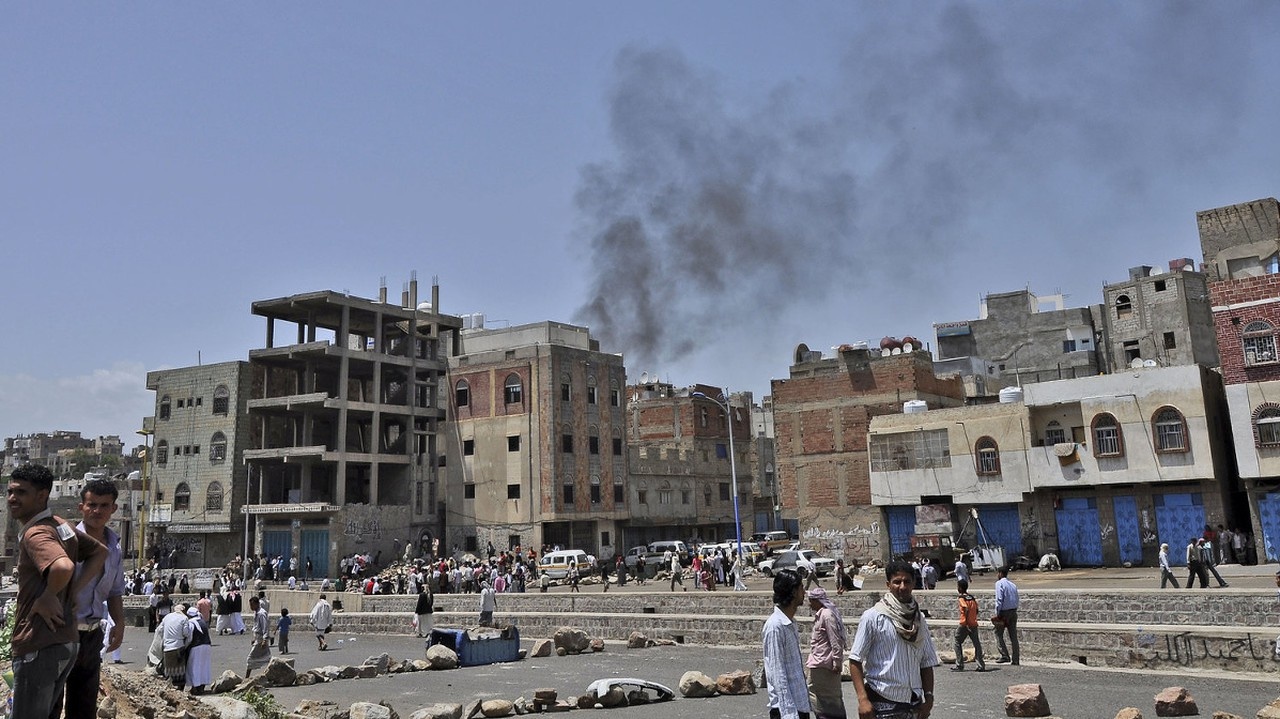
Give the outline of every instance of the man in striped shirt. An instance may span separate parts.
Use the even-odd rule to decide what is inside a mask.
[[[811,708],[803,661],[799,644],[799,635],[794,620],[796,612],[805,599],[801,579],[795,571],[786,569],[777,572],[773,584],[774,611],[764,624],[763,635],[764,668],[767,685],[769,715],[771,719],[809,719]]]
[[[912,566],[898,559],[888,564],[885,571],[888,590],[878,604],[863,613],[849,654],[851,679],[858,698],[858,713],[861,719],[928,719],[934,704],[934,668],[940,664],[924,615],[912,596],[915,582]]]

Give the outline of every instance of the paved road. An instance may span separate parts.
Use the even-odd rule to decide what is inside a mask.
[[[752,669],[760,651],[754,647],[673,646],[629,651],[621,643],[608,643],[605,653],[568,657],[554,657],[440,672],[424,672],[272,690],[287,710],[303,699],[329,699],[344,705],[358,700],[387,700],[404,717],[419,707],[436,702],[466,702],[478,698],[531,696],[533,689],[553,686],[564,696],[579,694],[594,679],[613,676],[640,677],[676,687],[682,673],[693,668],[713,676],[736,669]],[[1148,672],[1103,670],[1075,665],[1027,664],[988,673],[938,671],[936,717],[1004,718],[1003,697],[1008,685],[1029,682],[1042,683],[1054,714],[1067,719],[1105,719],[1124,706],[1134,706],[1153,716],[1152,697],[1165,686],[1185,685],[1200,703],[1201,716],[1224,710],[1248,718],[1279,695],[1274,676],[1247,680],[1230,674],[1182,671],[1159,674]],[[366,657],[386,651],[396,658],[421,658],[423,642],[413,637],[329,635],[335,650],[318,653],[313,638],[301,633],[294,638],[296,667],[305,669],[326,664],[360,664]],[[764,716],[764,693],[751,696],[695,700],[681,699],[665,704],[626,709],[626,716],[635,718],[712,719]],[[248,643],[244,637],[221,637],[216,640],[212,656],[216,675],[229,668],[241,673]],[[140,668],[151,635],[131,628],[126,637],[125,668]],[[846,684],[846,701],[854,695]]]

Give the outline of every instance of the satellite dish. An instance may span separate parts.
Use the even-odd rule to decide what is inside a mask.
[[[1140,368],[1144,366],[1144,360],[1141,358],[1136,358],[1131,361],[1129,366],[1132,368]]]
[[[1148,359],[1143,362],[1143,366],[1149,368],[1158,366],[1158,362],[1153,359]]]

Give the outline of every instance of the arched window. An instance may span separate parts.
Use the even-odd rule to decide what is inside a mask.
[[[1000,475],[1000,461],[998,445],[992,437],[982,437],[975,444],[975,458],[978,475]]]
[[[1153,415],[1152,424],[1153,435],[1157,452],[1185,452],[1189,450],[1185,418],[1180,411],[1172,407],[1163,407]]]
[[[1124,447],[1122,429],[1116,418],[1108,413],[1100,413],[1094,417],[1091,429],[1094,441],[1094,457],[1113,457],[1124,456]]]
[[[221,462],[226,460],[227,440],[225,434],[221,432],[215,432],[210,441],[210,449],[209,454],[210,462]]]
[[[222,486],[219,482],[215,481],[208,486],[206,494],[206,504],[205,509],[209,512],[221,512],[223,508],[223,490]]]
[[[1267,404],[1255,410],[1254,419],[1256,446],[1261,447],[1280,447],[1280,406],[1272,404]]]
[[[615,507],[620,507],[625,500],[625,486],[621,475],[616,473],[614,474],[613,497]]]
[[[1242,346],[1246,366],[1275,363],[1277,359],[1275,331],[1273,326],[1265,321],[1254,321],[1246,325],[1242,331]]]
[[[592,475],[590,478],[590,500],[593,505],[597,505],[601,503],[602,499],[601,494],[601,482],[598,475]]]
[[[522,404],[523,388],[521,378],[516,374],[513,373],[507,376],[504,385],[504,400],[505,404]]]
[[[169,446],[167,440],[160,440],[156,446],[155,463],[156,465],[163,466],[167,464]]]
[[[700,427],[705,428],[708,426],[708,422],[709,414],[707,408],[699,408],[699,423]]]
[[[455,405],[457,408],[468,407],[470,400],[470,390],[468,380],[462,379],[455,384]]]
[[[159,410],[159,418],[162,420],[166,420],[170,419],[171,413],[171,399],[169,395],[164,395],[160,401]]]
[[[188,483],[182,482],[177,485],[174,495],[174,511],[189,511],[190,507],[190,489]]]
[[[1118,318],[1122,318],[1130,316],[1132,313],[1132,302],[1128,295],[1123,295],[1123,294],[1116,297],[1115,304],[1116,314]]]
[[[212,412],[216,415],[225,415],[229,413],[229,398],[230,394],[228,388],[224,385],[219,385],[214,391],[213,395]]]

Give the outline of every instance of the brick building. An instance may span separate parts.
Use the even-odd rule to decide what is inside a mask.
[[[586,328],[553,321],[499,329],[474,328],[462,332],[457,356],[450,357],[447,378],[448,423],[441,456],[446,489],[445,540],[450,551],[480,551],[492,544],[495,549],[552,545],[578,549],[603,557],[618,551],[628,517],[625,436],[625,370],[621,356],[604,352]]]
[[[1198,212],[1197,221],[1212,301],[1214,323],[1229,411],[1236,464],[1243,488],[1228,517],[1228,523],[1250,529],[1256,538],[1258,561],[1280,561],[1280,356],[1276,352],[1280,330],[1280,205],[1274,197]]]
[[[1099,348],[1103,361],[1100,368],[1108,372],[1120,372],[1138,362],[1153,361],[1161,366],[1196,365],[1215,368],[1219,363],[1214,324],[1206,275],[1194,270],[1194,261],[1187,259],[1178,259],[1168,262],[1168,271],[1153,274],[1151,266],[1130,268],[1128,281],[1107,284],[1103,287],[1102,322],[1102,337]]]
[[[146,501],[146,548],[155,556],[157,552],[172,562],[169,566],[200,567],[222,564],[243,551],[244,519],[240,511],[245,499],[246,469],[242,453],[250,444],[250,424],[246,407],[251,394],[252,378],[248,361],[236,361],[148,372],[145,386],[155,393],[155,416],[148,424],[153,428],[153,444]]]
[[[751,394],[737,393],[729,396],[732,418],[717,401],[723,390],[705,384],[676,389],[670,383],[645,382],[627,387],[629,398],[627,436],[631,485],[631,522],[625,534],[625,547],[672,539],[706,542],[730,541],[737,538],[729,444],[730,423],[732,423],[734,462],[738,487],[738,510],[744,538],[751,534],[753,499],[753,448]]]
[[[867,435],[873,416],[900,413],[905,402],[922,401],[931,407],[956,407],[964,402],[964,383],[957,377],[937,378],[930,353],[917,351],[898,354],[847,346],[828,358],[802,344],[797,348],[788,379],[772,381],[779,491],[783,518],[797,521],[803,537],[812,540],[823,537],[841,537],[846,549],[855,556],[888,558],[890,550],[889,533],[883,510],[872,503]]]

